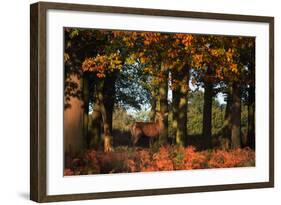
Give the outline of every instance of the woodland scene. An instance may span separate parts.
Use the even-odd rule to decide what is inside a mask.
[[[71,28],[64,28],[64,176],[98,174],[165,171],[255,166],[255,37],[175,33]]]

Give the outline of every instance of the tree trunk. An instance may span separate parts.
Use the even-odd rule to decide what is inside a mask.
[[[249,96],[248,113],[248,134],[247,138],[248,143],[247,143],[250,148],[255,149],[255,99],[255,93],[254,88],[255,87],[251,86],[249,88]]]
[[[181,146],[185,146],[187,141],[187,112],[186,114],[187,108],[187,97],[185,96],[181,96],[179,101],[178,116],[177,124],[176,137],[176,144]]]
[[[177,88],[176,87],[173,91],[172,98],[173,96],[172,103],[172,109],[173,115],[172,128],[173,130],[172,131],[173,141],[176,142],[176,138],[178,127],[178,120],[179,104],[179,89]],[[175,78],[175,74],[173,74],[173,78]]]
[[[232,88],[230,87],[228,92],[227,93],[227,102],[225,111],[224,120],[222,131],[222,138],[220,142],[221,145],[224,150],[230,149],[231,134],[231,130],[232,126],[231,123],[231,119],[232,95],[232,91],[231,93]]]
[[[226,106],[224,119],[226,128],[225,135],[225,137],[229,137],[230,136],[231,128],[231,120],[230,116],[231,118],[232,99],[231,92],[230,92],[226,95],[228,95],[227,98],[227,104]]]
[[[63,120],[64,126],[64,150],[67,157],[71,157],[76,155],[83,150],[86,146],[85,140],[83,136],[83,113],[84,115],[83,106],[83,99],[82,101],[80,97],[75,97],[71,95],[65,97],[68,98],[68,102],[67,100],[68,105],[64,110],[64,122]],[[65,82],[70,82],[65,84],[67,85],[77,84],[77,90],[71,90],[71,92],[78,92],[82,87],[82,82],[80,77],[76,74],[72,74],[68,76],[67,75]],[[69,87],[65,87],[65,89],[73,89],[71,86]]]
[[[177,123],[176,140],[176,144],[180,145],[181,146],[185,146],[187,143],[187,116],[188,100],[189,80],[189,69],[188,67],[184,67],[182,71],[182,72],[179,73],[180,82],[179,89],[179,97],[178,106]]]
[[[241,92],[240,87],[237,82],[234,82],[232,86],[232,100],[231,119],[232,128],[231,131],[231,148],[233,149],[240,148],[241,146]]]
[[[160,112],[163,114],[168,113],[168,70],[166,66],[162,63],[161,64],[161,71],[162,79],[160,79],[159,87],[160,105]],[[162,132],[159,137],[159,144],[163,144],[167,143],[168,139],[168,115],[166,115],[164,119],[164,128]]]
[[[83,79],[83,108],[84,112],[83,117],[83,135],[86,142],[88,141],[89,136],[88,132],[89,118],[89,87],[87,75],[86,77],[84,74]]]
[[[151,93],[151,101],[150,99],[151,106],[150,117],[150,121],[154,121],[155,119],[156,111],[157,103],[157,99],[156,90],[155,92],[154,87]]]
[[[113,114],[115,99],[115,88],[116,76],[117,78],[116,73],[112,73],[112,74],[107,76],[104,83],[109,86],[105,86],[103,91],[104,93],[104,103],[106,110],[109,126],[109,130],[111,134],[112,132],[112,126]]]
[[[100,111],[103,123],[103,136],[104,148],[104,152],[108,152],[112,150],[111,144],[112,144],[111,140],[110,131],[110,126],[108,117],[106,108],[104,104],[104,79],[98,79],[97,82],[97,100],[100,106]]]
[[[205,90],[204,93],[204,97],[203,116],[203,131],[202,135],[204,140],[204,145],[202,146],[206,149],[210,149],[212,146],[212,104],[213,90],[213,86],[211,82],[205,81],[204,86]]]
[[[91,131],[89,142],[89,147],[92,148],[98,149],[100,147],[101,143],[101,119],[102,121],[101,115],[100,106],[98,102],[96,101],[94,104],[92,113],[91,117],[92,117],[91,129],[90,133]]]
[[[249,65],[250,75],[252,79],[249,85],[248,92],[248,129],[247,144],[250,148],[255,149],[255,74],[254,69],[255,71],[254,65]]]

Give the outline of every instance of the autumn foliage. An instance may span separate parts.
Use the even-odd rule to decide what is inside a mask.
[[[112,152],[106,154],[98,151],[92,150],[87,151],[79,157],[72,159],[64,171],[64,176],[73,175],[81,175],[105,173],[116,173],[141,172],[162,171],[183,170],[187,170],[211,168],[249,167],[250,166],[255,166],[255,152],[248,148],[229,150],[210,150],[198,151],[192,146],[185,147],[173,146],[161,146],[158,150],[154,151],[150,149],[132,149],[125,147],[119,150]]]

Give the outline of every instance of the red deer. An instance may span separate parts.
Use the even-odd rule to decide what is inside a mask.
[[[136,122],[130,126],[131,136],[131,141],[133,146],[135,146],[138,141],[141,137],[147,137],[151,139],[153,139],[159,136],[164,129],[164,120],[168,113],[163,114],[157,112],[156,115],[155,122]]]

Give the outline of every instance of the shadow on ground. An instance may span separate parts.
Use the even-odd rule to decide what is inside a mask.
[[[29,193],[22,192],[20,193],[17,194],[23,199],[28,200],[30,199],[30,194]]]

